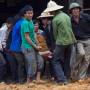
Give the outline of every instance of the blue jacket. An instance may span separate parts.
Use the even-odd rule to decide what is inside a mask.
[[[23,20],[24,19],[21,19],[17,21],[13,28],[12,33],[12,41],[10,46],[10,50],[14,52],[21,52],[21,42],[22,44],[21,35],[21,30],[20,32],[21,28],[21,24]]]

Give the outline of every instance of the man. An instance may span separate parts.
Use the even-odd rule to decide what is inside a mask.
[[[12,39],[10,47],[10,51],[14,54],[14,58],[15,58],[17,62],[17,65],[18,69],[17,67],[18,79],[19,83],[23,83],[24,79],[25,74],[24,76],[25,73],[23,72],[25,71],[24,64],[25,61],[23,60],[25,60],[23,55],[21,51],[21,42],[22,44],[21,35],[21,24],[23,21],[23,19],[21,15],[13,27],[12,34]]]
[[[13,18],[12,17],[8,17],[6,21],[7,22],[3,24],[0,30],[0,32],[3,32],[1,33],[0,34],[0,40],[2,47],[2,48],[6,48],[6,43],[7,39],[12,27],[13,23]]]
[[[25,56],[26,60],[26,65],[27,71],[26,69],[27,73],[27,81],[28,83],[32,81],[35,77],[36,75],[36,79],[39,80],[40,80],[40,76],[43,65],[43,60],[41,56],[39,55],[38,51],[41,47],[36,44],[36,40],[35,36],[34,25],[32,21],[33,15],[33,8],[30,6],[25,6],[22,10],[22,12],[24,19],[21,25],[21,30],[22,44],[22,51]]]
[[[76,60],[74,65],[71,65],[72,68],[73,66],[75,73],[76,76],[75,77],[73,71],[72,73],[72,79],[82,79],[86,77],[86,73],[90,62],[89,60],[90,56],[89,58],[90,52],[89,53],[90,43],[90,16],[87,14],[81,13],[82,8],[81,7],[78,3],[71,3],[69,9],[71,15],[71,19],[72,23],[73,31],[78,42],[76,46],[77,52],[76,50],[77,54],[77,60]],[[75,69],[75,68],[77,68],[76,72]]]
[[[2,25],[2,27],[0,28],[0,53],[1,53],[0,56],[2,62],[3,60],[4,68],[6,67],[6,64],[5,63],[6,63],[6,60],[5,59],[7,59],[7,55],[8,53],[6,52],[6,48],[9,47],[10,44],[9,42],[10,42],[10,40],[8,40],[9,34],[11,33],[11,29],[13,24],[13,18],[12,17],[8,17],[5,23]],[[10,62],[10,58],[9,58],[9,61],[7,61],[7,62]],[[13,69],[12,72],[14,72],[14,69],[12,68]],[[15,73],[12,75],[15,76]],[[1,54],[3,55],[2,57]],[[2,75],[3,75],[3,72]],[[7,42],[8,42],[8,43]],[[4,56],[4,57],[3,57]],[[5,71],[5,70],[4,70]]]
[[[53,28],[53,32],[56,43],[56,45],[54,53],[54,59],[52,61],[53,66],[55,73],[57,81],[57,83],[63,84],[67,84],[67,78],[71,77],[70,76],[69,73],[70,75],[70,69],[69,65],[70,57],[71,48],[72,44],[73,44],[77,41],[76,40],[72,31],[70,19],[68,15],[61,11],[61,8],[62,10],[63,6],[58,5],[53,1],[51,0],[48,4],[46,10],[43,12],[49,12],[54,15],[54,17],[52,22],[53,26],[52,24]],[[64,63],[63,66],[62,68],[62,63]],[[64,66],[64,70],[63,72],[63,68]]]

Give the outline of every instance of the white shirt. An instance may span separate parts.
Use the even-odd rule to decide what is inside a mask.
[[[8,28],[6,24],[3,24],[1,28],[0,29],[0,50],[1,50],[6,47],[7,34],[7,32]]]

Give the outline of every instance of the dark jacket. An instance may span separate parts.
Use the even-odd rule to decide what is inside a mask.
[[[73,18],[73,16],[71,19],[73,31],[77,40],[85,40],[89,38],[90,38],[90,16],[87,14],[82,13],[80,16],[80,18],[79,23],[76,23]]]
[[[43,30],[42,36],[43,35],[45,37],[48,48],[52,51],[54,50],[55,45],[55,41],[53,35],[53,31],[51,23],[49,27],[49,25],[45,28],[43,28],[43,24],[40,28],[42,30]]]

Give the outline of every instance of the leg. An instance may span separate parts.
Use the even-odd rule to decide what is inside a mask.
[[[84,45],[83,44],[79,42],[79,44],[78,42],[76,48],[77,46],[77,61],[78,59],[77,65],[81,62],[85,55]]]
[[[44,66],[44,61],[41,55],[40,56],[38,52],[35,52],[36,56],[37,68],[37,78],[36,76],[37,81],[40,81],[41,73],[42,70]]]
[[[84,50],[84,47],[83,44],[80,42],[77,43],[76,46],[75,46],[76,48],[75,49],[76,52],[73,53],[76,53],[76,55],[74,56],[75,58],[74,61],[73,61],[74,63],[72,64],[71,71],[73,72],[71,73],[71,77],[73,80],[78,80],[79,79],[79,74],[81,73],[79,72],[79,68],[81,68],[79,67],[85,55],[85,50]],[[76,57],[75,56],[76,56]],[[76,59],[76,60],[75,59]]]
[[[90,62],[90,54],[89,49],[90,51],[90,45],[89,47],[88,45],[84,47],[85,51],[85,56],[82,61],[80,65],[79,70],[80,74],[79,72],[79,78],[82,79],[86,77],[87,70],[89,66]]]
[[[63,67],[64,65],[64,72],[68,80],[69,79],[70,79],[71,74],[70,61],[71,53],[72,45],[71,45],[67,46],[67,47],[65,51],[65,59]]]
[[[76,56],[76,44],[74,44],[73,46],[72,44],[71,53],[70,62],[71,74],[71,79],[73,80],[77,80],[77,75],[78,77],[77,73],[78,75],[78,65],[75,64],[77,63]]]
[[[55,51],[54,54],[54,59],[52,60],[52,64],[54,69],[55,75],[57,79],[58,82],[63,82],[67,81],[66,76],[65,76],[62,68],[61,63],[64,59],[64,46],[62,46],[56,45]]]
[[[12,76],[12,80],[17,81],[17,65],[16,60],[12,54],[10,53],[6,53],[6,57],[9,63],[10,67],[11,74]]]
[[[2,53],[4,52],[0,52],[0,80],[4,80],[3,79],[5,80],[6,68],[6,61]]]
[[[35,54],[34,49],[25,49],[23,46],[22,50],[25,56],[26,63],[26,67],[27,71],[26,69],[27,75],[27,82],[31,82],[35,76],[36,72],[37,64],[36,66]]]
[[[18,78],[20,83],[22,83],[24,80],[24,75],[25,77],[24,72],[24,64],[25,66],[24,61],[25,60],[23,54],[21,53],[14,53],[14,55],[17,61],[18,67]]]

